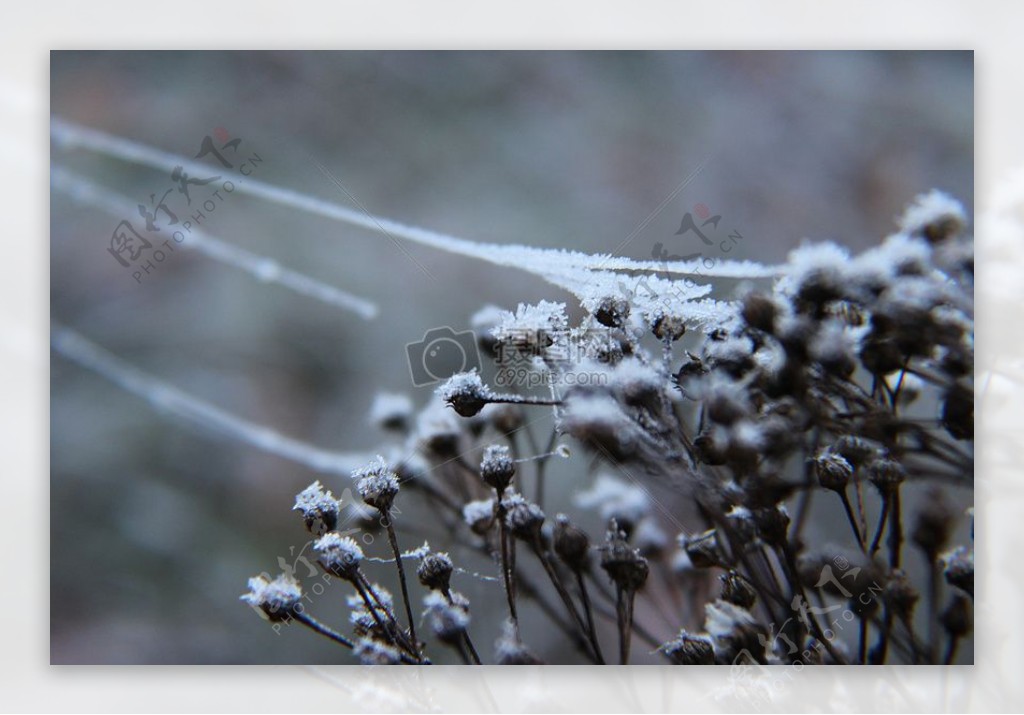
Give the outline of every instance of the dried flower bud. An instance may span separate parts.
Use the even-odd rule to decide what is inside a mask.
[[[892,493],[906,479],[906,471],[899,463],[889,458],[883,457],[871,461],[867,466],[868,480],[883,494]]]
[[[695,568],[708,568],[721,565],[722,560],[717,539],[717,533],[714,528],[697,535],[681,537],[681,545]]]
[[[495,643],[496,664],[501,665],[537,665],[543,663],[521,641],[514,625],[510,620],[506,620],[503,626],[502,634]]]
[[[745,507],[739,506],[733,506],[725,516],[731,532],[739,543],[744,545],[754,539],[757,535],[757,526],[751,511]]]
[[[486,448],[480,466],[480,474],[485,483],[497,490],[499,494],[503,492],[511,482],[515,472],[515,464],[511,457],[508,447],[497,445],[491,445]]]
[[[473,532],[479,535],[486,534],[490,529],[494,521],[495,513],[495,501],[492,499],[487,499],[469,502],[462,507],[463,519]]]
[[[969,550],[963,547],[959,547],[953,551],[944,555],[942,559],[944,566],[944,576],[947,583],[966,592],[973,598],[974,594],[974,555],[973,550]]]
[[[943,426],[951,436],[959,440],[973,440],[974,434],[974,398],[973,393],[961,384],[957,382],[946,394],[943,401],[941,419]]]
[[[356,644],[353,652],[363,665],[392,665],[399,664],[401,660],[399,650],[383,642],[364,637]]]
[[[623,539],[613,521],[612,530],[608,532],[607,542],[603,549],[601,565],[617,588],[631,592],[639,590],[645,583],[649,573],[648,561],[643,557]]]
[[[383,457],[378,456],[364,467],[353,471],[352,478],[357,482],[357,489],[366,504],[383,512],[387,511],[391,506],[399,490],[399,483],[396,475],[388,466]]]
[[[371,423],[385,430],[403,433],[407,432],[411,423],[413,412],[413,404],[408,395],[382,392],[377,394],[371,406],[369,418]]]
[[[454,568],[453,564],[448,554],[434,552],[424,556],[417,570],[417,575],[421,584],[430,589],[444,592],[449,590],[450,578]]]
[[[754,518],[761,539],[772,546],[781,546],[786,542],[790,518],[784,506],[780,504],[774,507],[765,508],[754,511]]]
[[[334,530],[337,526],[340,508],[338,502],[329,491],[325,491],[318,480],[297,495],[293,509],[301,512],[307,529],[312,533],[318,535]]]
[[[451,602],[443,595],[437,592],[433,592],[424,597],[424,604],[427,609],[422,613],[435,636],[444,643],[451,645],[460,643],[470,622],[470,618],[468,610],[469,602],[463,595],[456,592],[451,593]]]
[[[479,375],[474,367],[473,371],[456,374],[437,388],[437,395],[452,407],[460,416],[469,417],[476,415],[485,406],[490,403],[494,396],[490,389],[483,384]]]
[[[663,645],[661,649],[673,664],[682,665],[714,665],[714,649],[710,638],[702,635],[692,635],[682,630],[677,638]]]
[[[935,561],[940,551],[946,547],[954,525],[954,512],[946,500],[941,490],[936,488],[929,491],[917,515],[911,534],[912,539],[922,550],[930,561]]]
[[[871,442],[855,435],[845,435],[838,438],[829,451],[838,454],[848,462],[852,467],[857,468],[874,459],[880,452],[879,448]]]
[[[520,539],[529,541],[539,537],[545,516],[540,507],[533,503],[529,502],[518,493],[512,492],[502,501],[502,505],[506,512],[505,522],[513,536]]]
[[[973,618],[970,599],[958,594],[953,596],[949,605],[940,615],[940,622],[949,635],[954,638],[961,638],[969,634],[973,626]]]
[[[677,341],[686,333],[686,325],[680,317],[667,314],[662,314],[655,319],[652,330],[655,336],[661,340],[668,341]]]
[[[823,488],[839,492],[844,491],[853,473],[853,467],[844,457],[837,453],[826,451],[814,459],[814,469],[819,483]]]
[[[770,334],[774,331],[776,317],[778,313],[778,308],[772,299],[757,293],[749,293],[743,299],[741,315],[744,321],[752,328],[766,332]]]
[[[727,574],[721,574],[722,588],[721,599],[745,609],[751,611],[756,603],[756,592],[748,580],[731,569]]]
[[[317,561],[326,572],[332,575],[351,581],[355,579],[358,573],[359,565],[363,558],[363,553],[361,548],[355,540],[347,536],[342,536],[336,532],[331,532],[326,534],[314,543],[313,549],[317,556]]]
[[[883,592],[883,599],[893,614],[905,622],[910,623],[914,608],[921,595],[902,570],[895,570],[891,574]]]
[[[602,299],[594,313],[595,319],[602,325],[607,327],[618,328],[623,327],[630,312],[630,305],[625,299],[613,296]]]
[[[567,516],[563,514],[557,514],[553,543],[556,554],[575,574],[584,573],[589,567],[589,538],[585,532],[571,524]]]
[[[290,620],[294,611],[300,604],[303,590],[291,574],[282,574],[269,582],[263,575],[248,579],[248,586],[250,591],[239,598],[254,607],[260,608],[270,621],[277,622]]]

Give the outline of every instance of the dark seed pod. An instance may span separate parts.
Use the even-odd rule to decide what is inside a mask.
[[[945,557],[944,577],[949,584],[966,592],[973,598],[974,592],[974,564],[973,553],[961,547]]]
[[[453,564],[447,553],[429,553],[422,560],[417,570],[417,575],[421,584],[430,589],[445,592],[450,588],[450,578],[454,568]]]
[[[823,488],[838,492],[843,492],[853,474],[853,467],[845,458],[838,454],[829,451],[818,456],[814,461],[814,469],[819,483]]]
[[[935,561],[939,553],[946,547],[954,525],[954,513],[944,496],[941,490],[936,488],[929,491],[925,500],[917,514],[911,533],[911,537],[915,544],[919,546],[925,554],[930,562]]]
[[[559,513],[556,518],[556,524],[554,532],[554,549],[559,558],[575,573],[579,574],[589,569],[589,539],[585,532],[571,524],[567,516]]]
[[[714,650],[710,637],[693,635],[682,632],[679,637],[667,643],[662,647],[662,651],[674,665],[714,665]]]
[[[974,402],[973,393],[957,382],[946,394],[942,406],[941,422],[943,426],[951,436],[959,440],[973,440],[974,432]]]
[[[970,632],[973,626],[973,620],[971,604],[969,598],[959,595],[955,595],[949,605],[940,615],[940,623],[950,636],[956,638],[964,637]]]
[[[601,324],[607,327],[617,328],[623,326],[630,313],[630,306],[627,300],[616,297],[607,297],[602,300],[594,314],[595,319]]]
[[[485,450],[480,467],[480,473],[484,482],[501,493],[509,486],[515,473],[515,464],[507,447],[499,445],[491,445]]]
[[[914,608],[920,598],[920,594],[903,571],[897,570],[892,573],[883,593],[883,599],[894,615],[907,623],[911,622]]]
[[[625,591],[634,592],[640,589],[645,583],[649,573],[648,562],[617,533],[610,531],[607,542],[603,549],[601,565],[616,586]],[[613,523],[613,530],[617,529]]]
[[[715,529],[711,529],[701,534],[685,538],[683,546],[692,564],[697,568],[708,568],[721,565],[722,561],[717,539],[717,533]]]
[[[754,511],[754,519],[762,540],[773,546],[780,546],[785,543],[790,522],[790,518],[782,505]]]
[[[747,610],[752,610],[756,602],[756,592],[751,584],[743,577],[731,569],[729,572],[720,576],[722,583],[722,591],[721,596],[722,600],[731,603]]]
[[[886,494],[895,491],[906,478],[906,473],[903,467],[897,462],[888,458],[877,458],[869,463],[866,467],[869,481],[878,489],[880,493]]]
[[[677,341],[686,333],[686,327],[682,319],[674,316],[663,314],[656,319],[652,329],[655,336],[661,340]]]
[[[742,318],[751,327],[771,334],[774,330],[778,308],[772,300],[760,294],[750,293],[744,298],[742,306]]]

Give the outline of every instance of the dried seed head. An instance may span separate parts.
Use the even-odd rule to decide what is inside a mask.
[[[869,481],[883,494],[893,493],[906,478],[906,471],[898,462],[886,457],[873,459],[866,467]]]
[[[318,480],[297,495],[293,509],[301,512],[307,529],[313,534],[320,535],[336,528],[340,511],[339,504],[330,491],[325,491]]]
[[[787,538],[787,533],[790,522],[790,518],[785,506],[779,505],[754,511],[754,520],[757,525],[758,532],[762,540],[773,546],[780,546],[784,544]]]
[[[432,592],[424,597],[424,604],[426,608],[423,615],[430,628],[437,638],[444,643],[452,645],[460,643],[470,622],[470,618],[468,610],[469,602],[463,595],[456,592],[451,593],[451,602],[439,592]]]
[[[589,538],[585,532],[571,524],[569,518],[564,514],[557,514],[553,540],[554,550],[560,559],[575,573],[579,574],[589,570]]]
[[[387,511],[391,506],[399,490],[399,482],[397,476],[389,467],[383,457],[378,456],[365,466],[352,472],[352,478],[357,482],[357,489],[366,504],[383,512]]]
[[[502,505],[506,512],[505,523],[514,537],[529,541],[539,537],[545,516],[539,506],[526,500],[522,495],[512,492],[502,500]]]
[[[756,592],[748,580],[731,569],[728,573],[720,575],[722,586],[721,599],[745,609],[751,611],[756,603]]]
[[[249,592],[239,598],[254,607],[260,608],[270,621],[277,622],[289,620],[295,610],[300,604],[303,590],[291,574],[282,574],[272,580],[268,580],[262,575],[248,579]]]
[[[844,490],[853,474],[853,467],[844,457],[837,453],[826,451],[814,459],[814,469],[819,483],[823,488],[839,492]]]
[[[767,661],[766,651],[770,642],[766,635],[764,627],[756,623],[751,613],[742,607],[719,599],[705,605],[705,627],[712,640],[718,663],[733,663],[744,654],[762,664]]]
[[[721,565],[722,560],[717,538],[717,531],[713,528],[700,534],[691,536],[681,537],[681,545],[695,568],[708,568]]]
[[[752,328],[766,332],[770,334],[774,331],[776,317],[778,313],[778,307],[773,300],[763,295],[751,292],[746,295],[743,300],[741,314],[744,321]]]
[[[383,642],[364,637],[356,644],[353,652],[363,665],[392,665],[399,664],[401,659],[399,651],[393,647]]]
[[[462,511],[464,520],[473,532],[479,535],[486,534],[490,529],[494,521],[495,513],[495,503],[494,499],[487,499],[485,500],[471,501],[464,505]]]
[[[943,426],[951,436],[959,440],[972,440],[974,436],[974,398],[973,393],[958,382],[945,394],[942,406],[941,422]]]
[[[481,409],[492,401],[494,395],[490,389],[483,384],[475,368],[471,371],[457,374],[450,378],[437,388],[437,395],[454,409],[460,416],[471,417],[477,414]]]
[[[363,553],[361,548],[355,540],[347,536],[342,536],[336,532],[331,532],[326,534],[314,543],[313,549],[317,556],[317,561],[326,572],[332,575],[351,581],[355,579],[358,573],[359,565],[363,558]]]
[[[708,636],[688,634],[684,629],[677,638],[664,644],[661,648],[662,652],[667,656],[672,663],[680,665],[714,665],[714,650],[711,640]]]
[[[837,439],[829,451],[837,454],[844,458],[852,467],[857,468],[872,460],[880,454],[878,446],[871,442],[855,435],[844,435]]]
[[[617,588],[630,592],[634,592],[640,589],[645,583],[649,573],[648,561],[643,557],[623,539],[614,522],[612,522],[612,529],[608,532],[606,544],[602,548],[602,558],[601,565]]]
[[[906,573],[901,570],[895,570],[890,574],[890,578],[883,591],[883,599],[893,614],[905,622],[911,622],[914,607],[920,598],[920,594],[911,582]]]
[[[725,515],[727,523],[739,544],[744,545],[752,541],[757,535],[757,527],[752,512],[745,507],[736,505],[732,507]]]
[[[920,509],[917,514],[910,538],[922,549],[929,561],[934,561],[946,546],[949,540],[954,524],[955,514],[940,489],[935,488],[929,491]]]
[[[448,554],[443,552],[434,552],[424,556],[417,570],[417,575],[421,584],[430,589],[444,592],[448,590],[450,585],[450,578],[454,568],[453,564]]]
[[[507,447],[499,445],[491,445],[486,448],[480,466],[480,472],[482,480],[501,494],[509,486],[515,473],[515,464]]]
[[[413,413],[413,404],[408,395],[382,392],[377,394],[371,406],[369,418],[372,423],[382,429],[396,432],[405,433],[410,429]]]
[[[941,558],[944,564],[944,576],[947,583],[966,592],[973,598],[974,594],[974,552],[963,547],[959,547],[953,551],[946,554]]]
[[[620,328],[624,326],[630,312],[630,306],[627,300],[620,297],[611,296],[601,300],[594,314],[595,319],[601,324],[607,327]]]
[[[495,642],[495,652],[497,665],[537,665],[542,663],[522,642],[519,638],[514,624],[510,620],[506,620],[503,626],[502,636]]]
[[[663,313],[656,318],[653,324],[652,331],[657,338],[666,341],[677,341],[686,333],[686,326],[681,317]]]
[[[940,615],[940,621],[943,627],[951,637],[958,638],[966,636],[971,630],[973,626],[973,619],[970,599],[957,593],[952,599],[949,605]]]

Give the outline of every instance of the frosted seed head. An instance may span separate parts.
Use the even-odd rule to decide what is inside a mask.
[[[473,532],[479,535],[486,534],[490,529],[494,521],[495,513],[495,503],[494,499],[487,499],[485,500],[471,501],[464,505],[462,511],[464,520]]]
[[[472,417],[492,401],[494,394],[482,381],[475,368],[471,371],[459,373],[451,377],[437,388],[437,395],[456,411],[461,417]]]
[[[353,651],[355,655],[363,665],[394,665],[400,663],[401,659],[399,651],[395,648],[380,641],[365,637],[357,642]]]
[[[679,636],[675,639],[666,643],[661,647],[661,651],[667,656],[672,663],[680,665],[714,665],[714,649],[710,638],[704,635],[697,635],[689,634],[685,630],[680,632]]]
[[[589,569],[589,539],[586,533],[573,525],[565,514],[557,514],[553,542],[554,549],[559,558],[575,573],[581,573]]]
[[[528,501],[518,493],[511,492],[501,501],[506,513],[505,522],[514,537],[524,540],[530,540],[539,537],[545,518],[543,511],[535,504]]]
[[[436,637],[443,642],[449,644],[455,644],[460,643],[470,622],[467,598],[456,592],[451,593],[451,604],[443,594],[437,592],[433,592],[424,597],[425,608],[423,615],[428,625]]]
[[[453,564],[448,553],[428,553],[422,560],[417,570],[417,575],[421,584],[432,590],[445,591],[449,589],[451,575],[454,569]]]
[[[931,243],[939,243],[964,231],[967,225],[967,216],[962,204],[947,194],[938,190],[933,190],[929,193],[919,195],[905,211],[900,221],[900,227],[903,232],[912,236],[922,236]]]
[[[964,547],[960,547],[955,550],[944,555],[941,560],[944,565],[944,576],[947,583],[966,592],[973,598],[974,594],[974,552]]]
[[[296,496],[293,510],[301,512],[307,530],[317,535],[334,530],[337,526],[340,509],[339,503],[330,491],[324,490],[320,482],[316,481]]]
[[[630,592],[635,592],[643,586],[649,574],[649,568],[647,559],[641,556],[638,550],[631,547],[622,536],[613,521],[612,528],[608,533],[606,543],[602,548],[602,556],[601,565],[617,588]]]
[[[355,540],[347,536],[342,536],[336,532],[329,532],[314,543],[313,549],[316,554],[319,565],[328,573],[347,580],[354,580],[358,572],[359,565],[364,556],[361,548]]]
[[[886,457],[879,457],[868,463],[866,468],[869,481],[883,494],[890,493],[897,489],[900,484],[906,479],[906,471],[898,462]]]
[[[270,581],[263,575],[251,578],[248,582],[249,592],[242,595],[240,599],[252,606],[261,609],[268,619],[274,622],[279,622],[291,619],[294,609],[301,603],[302,591],[300,586],[293,576],[286,574],[282,574]]]
[[[511,482],[515,473],[515,464],[511,457],[508,447],[497,445],[490,445],[485,450],[480,467],[480,473],[484,482],[501,493],[506,489]]]
[[[378,455],[365,466],[352,472],[352,477],[356,482],[357,489],[366,504],[383,512],[389,510],[399,490],[399,482],[397,476],[389,467],[384,458]]]
[[[371,422],[381,429],[403,433],[409,430],[413,414],[413,404],[408,395],[382,392],[376,395],[370,409],[369,417]]]

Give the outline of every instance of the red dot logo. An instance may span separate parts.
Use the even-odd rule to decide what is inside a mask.
[[[702,220],[706,220],[711,214],[709,207],[703,203],[699,203],[694,206],[694,213]]]
[[[216,127],[213,132],[214,136],[219,142],[226,143],[230,139],[230,135],[228,131],[223,127]]]

